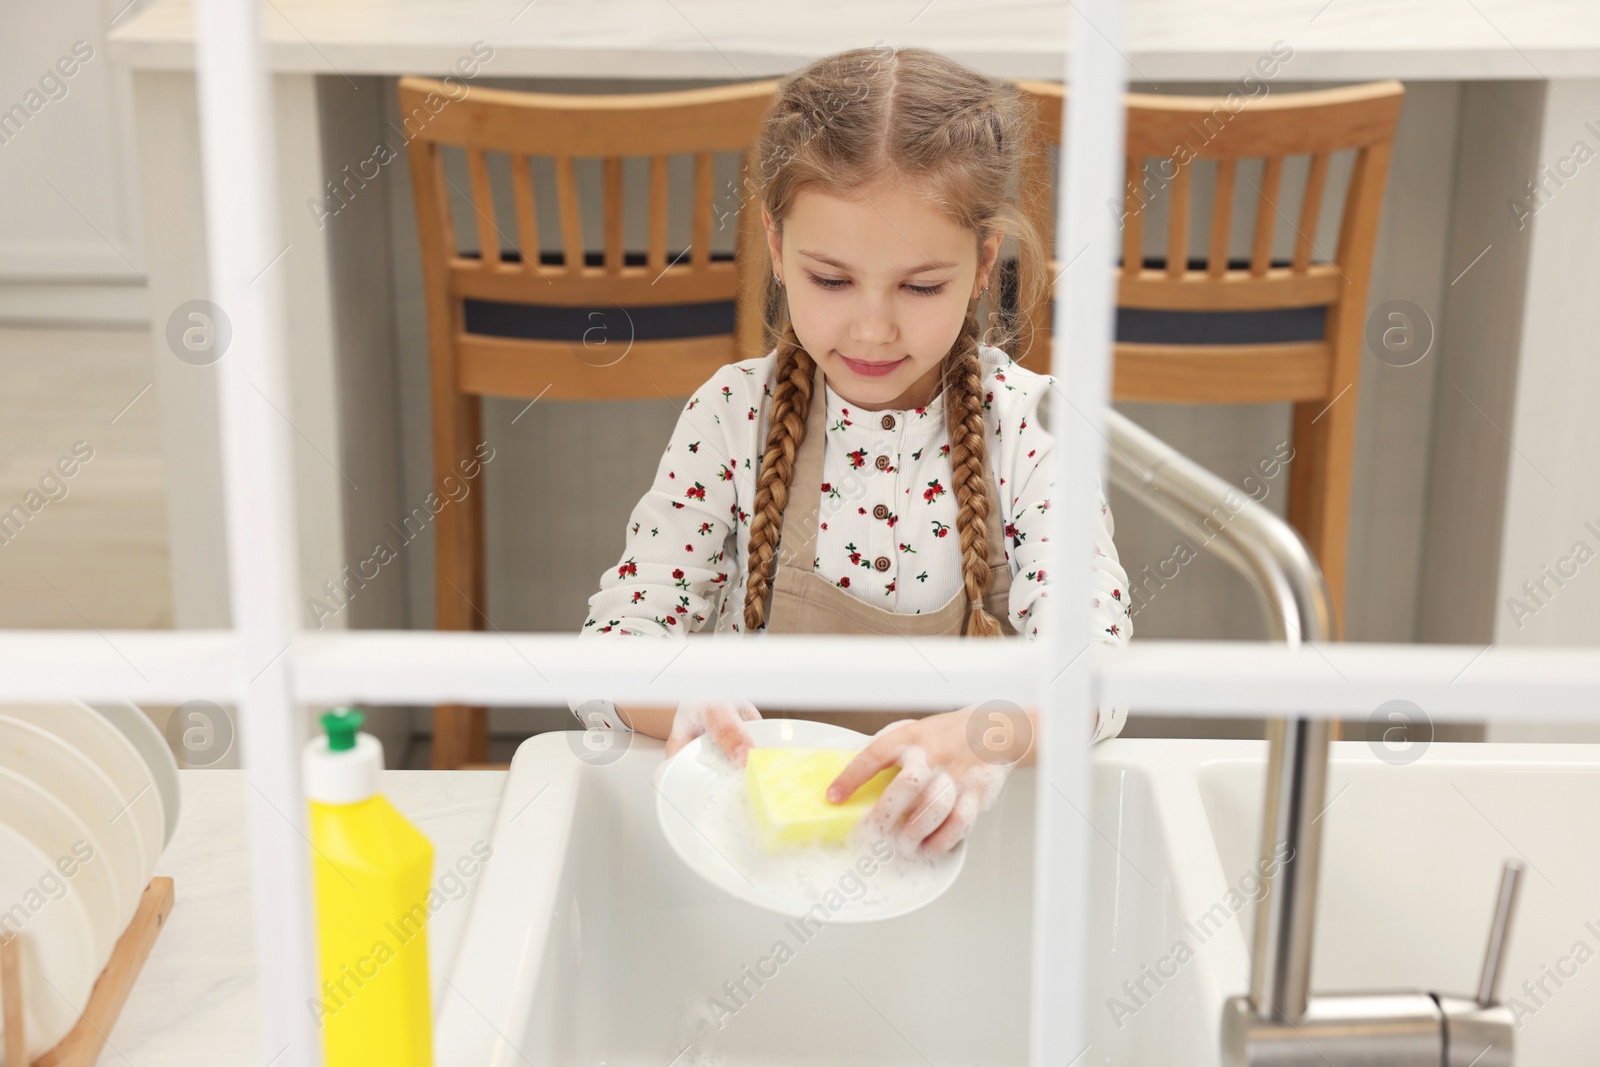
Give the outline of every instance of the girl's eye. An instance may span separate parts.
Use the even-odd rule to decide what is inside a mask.
[[[826,290],[830,291],[839,289],[849,283],[846,279],[835,279],[822,277],[807,271],[807,275],[813,283]],[[945,290],[947,282],[932,286],[925,286],[907,285],[907,289],[918,295],[927,296],[936,296]]]

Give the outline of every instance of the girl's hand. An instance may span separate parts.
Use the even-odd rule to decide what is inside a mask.
[[[666,742],[665,756],[669,758],[691,740],[703,734],[710,734],[713,740],[736,766],[743,767],[749,750],[754,744],[740,723],[761,718],[759,711],[749,702],[719,703],[684,701],[677,707]]]
[[[994,804],[1016,759],[982,758],[969,740],[969,725],[976,706],[892,724],[882,729],[829,786],[827,797],[835,803],[844,800],[881,769],[898,763],[901,769],[861,824],[870,833],[892,838],[897,851],[924,848],[926,853],[945,853],[968,834],[978,814]]]

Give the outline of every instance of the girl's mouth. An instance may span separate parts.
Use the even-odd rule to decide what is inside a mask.
[[[885,362],[864,362],[851,359],[838,353],[840,358],[854,373],[866,377],[880,377],[888,375],[904,362],[908,357]]]

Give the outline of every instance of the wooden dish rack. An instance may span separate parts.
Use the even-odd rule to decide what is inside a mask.
[[[73,1029],[47,1052],[29,1062],[23,1020],[20,947],[21,932],[0,936],[0,1000],[3,1004],[6,1067],[90,1067],[96,1061],[140,971],[174,904],[174,889],[171,877],[157,876],[147,884],[133,918],[119,938],[106,965],[94,985],[89,1000]]]

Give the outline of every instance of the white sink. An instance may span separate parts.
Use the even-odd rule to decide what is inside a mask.
[[[553,732],[525,741],[513,761],[486,865],[436,1019],[440,1067],[851,1064],[1007,1067],[1027,1060],[1035,773],[1017,771],[999,804],[980,818],[961,879],[933,905],[900,920],[799,930],[788,920],[725,896],[686,869],[660,836],[650,776],[661,759],[661,743],[642,737],[617,761],[599,766],[579,759],[567,735]],[[1508,997],[1582,939],[1600,949],[1600,855],[1560,836],[1600,815],[1600,762],[1583,746],[1435,744],[1415,765],[1389,767],[1360,742],[1335,743],[1313,980],[1315,989],[1416,987],[1464,993],[1475,987],[1500,861],[1518,847],[1529,862],[1503,992]],[[1249,872],[1256,866],[1264,742],[1117,739],[1094,748],[1092,902],[1087,1014],[1091,1046],[1076,1064],[1215,1064],[1221,1001],[1246,989]],[[1553,990],[1519,1033],[1519,1064],[1576,1063],[1582,1028],[1600,1001],[1600,962]],[[1059,817],[1076,817],[1060,794],[1051,792]]]

